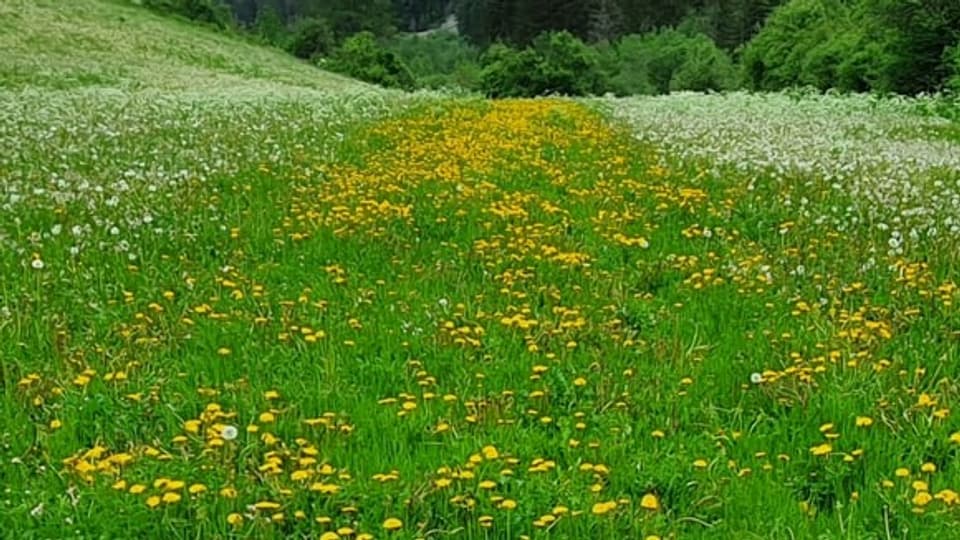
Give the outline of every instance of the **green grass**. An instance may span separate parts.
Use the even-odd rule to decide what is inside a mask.
[[[131,89],[193,90],[220,89],[258,84],[269,87],[341,91],[364,85],[351,79],[317,69],[282,52],[243,42],[239,38],[176,19],[164,18],[126,1],[82,0],[64,2],[56,0],[1,0],[0,5],[0,46],[4,51],[0,64],[0,88],[28,88],[69,89],[92,86]]]
[[[2,3],[0,22],[16,11],[34,30],[0,39],[18,49],[1,60],[8,87],[0,99],[0,198],[0,536],[15,538],[436,538],[949,538],[956,527],[960,327],[955,199],[959,189],[949,123],[915,117],[895,103],[869,109],[857,98],[813,98],[785,104],[783,96],[691,96],[598,102],[551,100],[490,101],[381,92],[214,33],[115,4]],[[102,46],[113,17],[139,29]],[[41,19],[72,29],[40,40]],[[138,39],[148,27],[165,34],[164,46]]]

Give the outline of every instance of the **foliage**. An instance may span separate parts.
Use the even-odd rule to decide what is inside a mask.
[[[274,46],[284,46],[288,30],[276,8],[271,4],[264,4],[258,11],[252,31],[260,40],[267,44]],[[295,29],[293,33],[296,38],[300,29]],[[299,56],[295,51],[295,55]]]
[[[602,93],[607,88],[598,52],[568,32],[548,32],[536,37],[531,46],[518,50],[502,44],[497,44],[489,48],[481,59],[482,69],[482,89],[492,97],[540,96],[552,94],[573,95],[585,95]]]
[[[581,94],[609,91],[619,94],[652,94],[680,90],[722,90],[734,88],[742,81],[753,90],[774,90],[804,86],[825,90],[918,93],[957,88],[952,48],[960,39],[960,1],[943,0],[592,0],[585,2],[569,0],[278,0],[144,0],[155,9],[225,26],[230,21],[221,1],[228,2],[238,20],[262,42],[284,47],[300,58],[326,56],[350,35],[367,30],[411,68],[417,86],[435,88],[449,86],[469,88],[482,86],[492,95],[537,95],[554,92]],[[425,35],[395,36],[396,27],[418,32],[439,24],[454,12],[462,39],[439,31]],[[576,39],[552,43],[539,37],[563,32]],[[480,55],[493,42],[514,48],[513,53],[498,47]],[[571,73],[580,73],[586,80],[573,82]],[[739,75],[733,67],[733,57],[739,62]]]
[[[479,83],[479,51],[454,33],[441,31],[422,36],[414,35],[396,36],[386,41],[385,47],[406,64],[417,81],[417,86],[430,88],[457,87],[469,89],[477,87]]]
[[[538,58],[536,73],[541,95],[554,93],[572,95],[584,95],[601,93],[605,87],[597,52],[567,31],[542,33],[534,41],[532,47]]]
[[[960,96],[960,43],[959,43],[946,53],[947,60],[947,64],[951,70],[951,76],[948,83],[948,88]]]
[[[335,43],[334,33],[328,21],[311,17],[298,20],[292,27],[287,47],[288,51],[295,56],[305,59],[311,59],[329,54],[334,49]]]
[[[415,80],[409,69],[397,55],[389,51],[377,42],[377,38],[370,32],[360,32],[350,37],[332,53],[328,61],[322,64],[325,68],[368,82],[391,88],[397,88],[411,90],[415,87]]]
[[[873,18],[886,30],[886,38],[889,42],[888,52],[890,56],[887,74],[890,89],[907,94],[913,94],[940,88],[949,77],[950,71],[946,51],[960,41],[960,2],[955,0],[860,0],[864,13],[863,18]]]
[[[623,38],[615,45],[619,62],[619,71],[612,79],[611,84],[614,92],[622,95],[662,93],[684,90],[702,91],[732,89],[736,84],[736,73],[731,60],[727,54],[716,46],[709,37],[698,33],[690,34],[676,30],[668,29],[645,35],[631,35]]]
[[[396,26],[400,29],[410,32],[424,31],[443,22],[446,15],[453,10],[452,2],[448,0],[393,0],[393,12],[396,18]]]
[[[222,29],[229,28],[234,23],[229,7],[220,0],[144,0],[143,5],[161,13],[179,15],[198,22],[210,24]]]
[[[537,57],[535,52],[529,48],[519,49],[514,49],[503,43],[496,43],[487,48],[481,58],[481,88],[489,97],[508,97],[531,96],[539,95],[534,79],[534,72],[537,67]]]
[[[760,32],[745,48],[742,58],[744,72],[749,83],[754,89],[773,90],[796,85],[811,85],[824,90],[832,88],[847,91],[877,91],[911,93],[941,89],[947,80],[950,71],[944,50],[958,39],[960,24],[960,2],[917,2],[910,0],[889,0],[846,2],[839,0],[792,0],[774,12]]]
[[[840,8],[837,0],[793,0],[773,12],[760,32],[748,45],[742,55],[742,65],[748,82],[755,89],[771,90],[801,84],[806,55],[817,46],[829,40],[832,23]]]

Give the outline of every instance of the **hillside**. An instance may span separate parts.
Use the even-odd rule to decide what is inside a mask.
[[[0,57],[0,88],[36,87],[62,89],[93,86],[129,89],[158,89],[162,90],[243,87],[265,84],[276,89],[340,90],[367,86],[354,80],[319,70],[280,51],[255,45],[188,22],[164,18],[128,2],[100,0],[0,0],[0,47],[4,52]]]

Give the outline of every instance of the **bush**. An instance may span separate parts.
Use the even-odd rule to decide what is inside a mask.
[[[516,50],[502,43],[497,43],[490,46],[481,57],[481,88],[488,96],[496,98],[507,97],[535,96],[539,94],[534,79],[534,71],[537,67],[537,56],[531,49]]]
[[[400,36],[390,40],[385,45],[388,51],[392,52],[409,67],[420,87],[438,88],[445,87],[477,88],[479,84],[479,52],[459,36],[450,32],[436,32],[425,36]]]
[[[496,44],[490,47],[482,57],[481,87],[490,97],[532,97],[552,94],[575,95],[587,95],[605,92],[607,86],[600,62],[600,57],[596,51],[568,32],[547,32],[536,37],[531,46],[518,51],[502,44]]]
[[[946,53],[947,63],[951,71],[951,76],[948,81],[947,88],[956,94],[960,94],[960,43],[959,43]]]
[[[549,94],[584,95],[603,93],[607,86],[600,68],[599,55],[595,50],[570,33],[564,31],[542,33],[533,40],[533,48],[538,58],[537,80],[540,90],[540,95]]]
[[[669,87],[670,91],[705,91],[712,90],[717,91],[734,89],[737,85],[736,71],[730,57],[722,50],[706,35],[700,34],[693,37],[688,37],[681,50],[682,62],[674,70],[670,78]]]
[[[373,34],[369,32],[360,32],[346,39],[342,45],[336,49],[324,65],[328,69],[368,82],[387,87],[411,90],[415,87],[415,81],[409,69],[394,53],[388,51],[379,44]]]
[[[743,51],[742,62],[747,80],[754,89],[775,90],[798,85],[811,85],[823,90],[867,91],[910,93],[940,89],[950,75],[943,51],[960,36],[960,4],[954,0],[933,0],[922,2],[910,0],[862,0],[855,2],[840,0],[791,0],[773,12],[762,29]]]
[[[305,59],[313,59],[330,54],[334,47],[335,42],[332,28],[326,20],[315,18],[305,18],[299,20],[293,25],[289,41],[286,48],[292,55]]]
[[[272,5],[266,4],[261,6],[257,12],[252,31],[262,42],[272,46],[282,46],[286,45],[284,42],[287,36],[287,29],[280,15]]]
[[[887,58],[885,78],[890,89],[907,94],[911,94],[940,89],[950,79],[950,68],[946,52],[960,40],[960,2],[954,0],[860,0],[865,15],[873,20],[884,29]]]
[[[667,93],[671,91],[690,90],[694,91],[725,90],[734,88],[738,80],[731,58],[707,36],[699,33],[690,34],[670,29],[643,35],[630,35],[623,38],[616,44],[619,72],[611,78],[613,91],[622,95]]]
[[[748,84],[756,90],[775,90],[820,80],[818,87],[824,88],[822,80],[832,81],[835,75],[823,72],[824,67],[829,67],[827,60],[833,53],[823,48],[808,58],[816,48],[830,41],[830,35],[834,30],[832,21],[841,17],[842,6],[835,1],[809,0],[792,0],[774,11],[761,30],[748,44],[743,51],[742,64]]]
[[[143,5],[157,12],[182,16],[192,20],[213,25],[218,28],[223,29],[232,27],[234,22],[230,8],[219,0],[144,0]]]

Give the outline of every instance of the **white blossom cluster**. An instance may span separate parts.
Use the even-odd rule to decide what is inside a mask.
[[[601,104],[635,133],[636,137],[661,149],[665,155],[709,165],[716,174],[741,173],[753,183],[772,182],[782,185],[808,184],[805,198],[784,201],[815,215],[840,230],[866,225],[885,233],[891,252],[902,252],[905,241],[939,237],[960,238],[960,129],[946,120],[917,114],[922,101],[861,96],[730,93],[721,96],[683,93],[666,96],[602,100]],[[812,209],[811,197],[835,203]]]
[[[0,225],[0,248],[20,260],[40,250],[49,238],[68,245],[73,256],[87,249],[127,251],[142,234],[183,235],[190,231],[178,230],[165,216],[175,215],[179,203],[200,192],[206,196],[260,168],[293,167],[308,161],[315,164],[333,156],[344,129],[353,123],[398,110],[406,104],[434,98],[428,94],[409,97],[367,89],[333,94],[303,88],[253,85],[209,92],[171,92],[98,89],[0,91]]]

